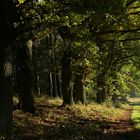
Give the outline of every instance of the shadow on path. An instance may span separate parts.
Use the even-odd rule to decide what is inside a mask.
[[[72,114],[68,116],[70,116],[68,120],[61,121],[55,122],[52,126],[52,122],[50,126],[48,122],[49,121],[43,122],[47,124],[44,125],[36,126],[33,127],[37,127],[42,128],[42,133],[39,135],[34,135],[28,136],[23,138],[23,140],[68,140],[140,140],[140,130],[138,130],[134,129],[134,123],[130,120],[131,110],[128,110],[126,116],[127,114],[127,119],[121,120],[114,122],[108,122],[104,120],[93,120],[85,119],[81,117],[75,116]],[[61,109],[62,108],[57,108],[57,113],[59,110],[62,111]],[[66,113],[65,111],[64,114]]]
[[[140,130],[136,130],[134,127],[134,123],[132,122],[130,118],[132,110],[133,109],[130,109],[126,110],[126,112],[125,117],[119,120],[114,122],[103,120],[94,120],[84,118],[80,116],[77,116],[67,108],[63,108],[58,106],[52,105],[38,105],[39,115],[41,115],[40,120],[37,120],[33,118],[25,120],[26,124],[23,128],[23,125],[19,126],[18,132],[19,132],[19,130],[22,135],[21,139],[17,139],[20,140],[140,140]],[[30,120],[33,119],[32,121]]]

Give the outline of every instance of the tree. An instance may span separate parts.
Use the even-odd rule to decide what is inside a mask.
[[[70,68],[71,64],[71,52],[72,54],[70,46],[67,43],[65,47],[67,47],[65,51],[64,50],[61,62],[62,72],[61,71],[62,84],[62,88],[61,92],[62,91],[63,103],[64,107],[66,105],[70,105],[73,104],[73,80],[72,76],[73,78],[71,67]]]
[[[132,43],[130,42],[135,42],[135,40],[139,40],[138,29],[139,31],[139,25],[138,18],[136,13],[139,13],[137,8],[132,8],[135,12],[134,16],[132,12],[130,15],[130,11],[129,8],[131,7],[135,7],[134,5],[140,4],[139,3],[138,1],[133,1],[128,7],[128,4],[120,6],[118,10],[119,12],[115,13],[112,11],[103,9],[103,10],[99,9],[97,9],[102,11],[98,11],[96,15],[94,13],[94,16],[99,17],[103,17],[93,23],[91,19],[91,21],[92,25],[89,24],[90,27],[96,43],[99,48],[99,52],[100,56],[99,58],[99,62],[97,66],[97,77],[96,75],[97,83],[97,102],[101,103],[105,101],[110,93],[111,89],[115,88],[116,82],[114,82],[116,78],[116,73],[120,71],[122,67],[131,61],[134,56],[136,55],[134,43],[133,46],[127,45]],[[113,4],[109,3],[111,4],[106,7],[110,6],[112,10],[113,5]],[[137,34],[137,38],[133,37]],[[114,3],[117,4],[118,2]],[[124,15],[123,12],[124,10]],[[114,80],[109,80],[112,79]]]
[[[33,50],[33,46],[35,35],[33,35],[33,33],[36,34],[35,32],[36,24],[40,23],[39,22],[39,16],[36,12],[34,8],[36,8],[36,1],[19,1],[19,4],[17,4],[17,8],[16,9],[18,14],[20,18],[19,19],[16,23],[16,39],[17,47],[16,49],[17,53],[16,64],[17,66],[16,71],[18,90],[19,94],[19,98],[20,110],[21,108],[24,112],[28,112],[33,114],[35,113],[34,100],[33,93],[34,95],[34,83],[35,79],[33,68],[33,59],[32,61],[33,54],[32,56]]]
[[[42,70],[41,74],[45,73],[49,74],[50,95],[56,96],[57,90],[57,79],[58,73],[61,73],[62,86],[62,90],[63,104],[71,104],[73,101],[73,95],[75,96],[74,98],[82,101],[85,93],[84,90],[84,82],[86,78],[85,74],[86,70],[81,63],[75,63],[78,69],[72,69],[73,61],[77,62],[80,60],[84,61],[86,58],[81,55],[77,59],[74,55],[84,54],[86,48],[91,48],[96,44],[96,48],[98,48],[98,58],[90,59],[89,61],[89,55],[86,55],[87,59],[90,63],[95,63],[96,67],[94,71],[96,70],[96,83],[94,80],[94,85],[97,90],[97,101],[101,103],[105,101],[106,98],[111,97],[114,93],[113,89],[116,89],[116,76],[123,66],[130,61],[135,54],[134,50],[133,52],[134,47],[130,47],[126,42],[139,39],[139,37],[133,37],[138,34],[139,28],[138,13],[139,15],[139,8],[137,8],[139,4],[138,0],[133,1],[117,0],[115,2],[109,1],[93,1],[89,0],[85,7],[85,0],[83,0],[79,3],[77,0],[73,1],[30,1],[26,1],[19,5],[19,12],[22,18],[21,22],[17,26],[18,32],[19,34],[31,31],[32,30],[36,37],[40,36],[37,34],[42,34],[42,39],[46,38],[46,51],[48,56],[43,55],[42,57],[44,60],[41,62],[43,65],[44,71]],[[59,56],[54,53],[56,39],[56,32],[61,38],[61,44],[63,44],[60,50],[63,56]],[[59,68],[59,72],[54,68],[58,59],[56,58],[61,58],[61,71]],[[74,42],[81,43],[84,49],[78,50],[78,47],[73,45]],[[92,42],[90,47],[85,42]],[[49,58],[49,61],[44,59],[44,58]],[[117,7],[116,11],[113,9]],[[46,68],[50,66],[52,68]],[[58,63],[60,64],[60,60]],[[45,69],[45,65],[47,66]],[[19,37],[22,38],[23,36]],[[75,87],[82,87],[78,88]]]
[[[19,89],[19,98],[21,106],[21,109],[26,112],[33,113],[34,115],[35,111],[34,103],[33,92],[33,84],[34,79],[33,75],[32,60],[32,47],[33,43],[31,39],[29,40],[24,40],[25,42],[21,44],[19,44],[17,52],[18,56],[17,57],[17,77]]]
[[[12,90],[12,61],[13,55],[12,57],[13,52],[13,48],[15,36],[15,31],[13,25],[14,20],[15,22],[15,3],[12,3],[14,2],[10,0],[6,0],[2,2],[0,8],[2,10],[3,16],[1,16],[1,27],[0,25],[1,31],[1,36],[0,40],[1,40],[0,55],[0,80],[1,78],[0,83],[0,132],[2,132],[2,133],[7,131],[12,122],[12,95],[13,97]]]

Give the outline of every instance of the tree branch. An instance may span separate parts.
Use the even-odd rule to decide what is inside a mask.
[[[117,42],[122,42],[135,41],[139,41],[140,40],[140,36],[139,38],[135,38],[125,39],[118,40]],[[104,43],[109,42],[113,42],[115,40],[111,39],[109,40],[108,38],[107,40],[99,41]]]
[[[140,11],[138,11],[136,12],[129,13],[126,15],[140,15]]]
[[[101,31],[94,33],[94,35],[98,35],[111,34],[115,33],[118,34],[123,34],[136,32],[140,31],[140,28],[138,28],[136,29],[122,30],[111,30],[105,31]]]
[[[131,5],[137,1],[139,0],[132,0],[127,3],[126,4],[127,7]]]

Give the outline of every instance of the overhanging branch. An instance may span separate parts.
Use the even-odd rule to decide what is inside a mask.
[[[123,42],[136,41],[140,41],[140,36],[139,38],[135,38],[127,39],[122,39],[115,41],[118,42]],[[111,39],[106,39],[108,40],[102,40],[101,42],[105,43],[108,42],[113,42],[115,40]]]
[[[139,0],[132,0],[127,3],[126,2],[126,6],[129,6],[138,1]]]
[[[101,31],[94,33],[94,35],[98,35],[111,34],[115,33],[116,34],[120,34],[133,33],[140,32],[140,28],[138,28],[136,29],[122,30],[111,30],[105,31]]]

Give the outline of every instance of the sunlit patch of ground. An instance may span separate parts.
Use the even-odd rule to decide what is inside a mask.
[[[116,108],[111,105],[104,104],[104,105],[95,104],[95,103],[84,105],[79,104],[65,107],[61,107],[62,103],[62,100],[58,98],[56,99],[45,97],[37,97],[35,98],[36,104],[36,112],[35,116],[32,115],[28,113],[24,113],[18,110],[15,110],[13,114],[14,118],[14,130],[13,135],[15,136],[15,140],[51,140],[99,140],[103,138],[106,140],[115,139],[121,140],[122,135],[126,136],[133,131],[133,125],[131,121],[129,121],[131,113],[132,108],[130,106],[126,105],[121,108]]]
[[[140,129],[140,98],[131,98],[130,101],[133,106],[133,109],[131,117],[132,121],[135,123],[135,127],[138,129]]]

